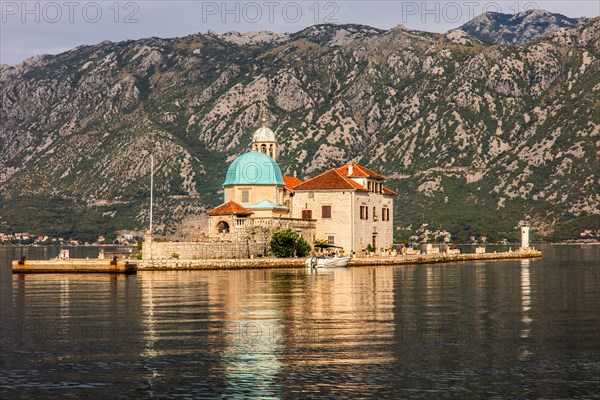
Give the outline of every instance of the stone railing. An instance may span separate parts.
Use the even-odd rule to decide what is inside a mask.
[[[316,229],[316,220],[310,219],[286,218],[272,218],[268,217],[262,218],[235,218],[235,228],[250,229],[254,227],[276,228],[289,229],[287,228],[298,229]]]

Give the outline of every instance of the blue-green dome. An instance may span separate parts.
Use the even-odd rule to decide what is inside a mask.
[[[223,186],[234,185],[284,185],[283,177],[280,169],[276,162],[268,156],[260,152],[252,151],[241,155],[234,160],[227,171],[226,178]]]

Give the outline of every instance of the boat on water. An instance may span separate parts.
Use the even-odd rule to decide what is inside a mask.
[[[314,256],[306,259],[305,264],[307,267],[318,268],[344,267],[347,267],[352,257],[343,257],[335,256],[331,257],[323,256]]]
[[[315,255],[306,259],[305,264],[307,267],[316,268],[346,267],[349,263],[352,257],[344,257],[337,254],[332,254],[326,255],[320,254],[322,255]],[[318,243],[314,245],[314,249],[319,249],[322,251],[325,249],[341,249],[341,247],[332,244]]]

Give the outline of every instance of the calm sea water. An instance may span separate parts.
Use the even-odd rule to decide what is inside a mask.
[[[600,398],[600,246],[543,246],[543,259],[392,267],[365,267],[313,272],[297,269],[214,271],[140,272],[137,276],[97,275],[11,275],[9,260],[18,256],[22,250],[0,246],[0,399],[86,398],[91,399],[186,399],[223,397],[274,398],[558,398]],[[26,249],[33,259],[50,250]]]

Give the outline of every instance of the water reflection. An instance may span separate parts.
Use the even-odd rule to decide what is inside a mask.
[[[0,398],[44,398],[49,388],[59,388],[62,396],[98,398],[172,398],[233,397],[296,398],[372,396],[407,397],[443,396],[516,398],[527,392],[534,397],[584,398],[595,393],[600,320],[598,316],[600,277],[597,253],[566,253],[563,248],[553,248],[541,260],[339,269],[321,271],[289,270],[144,272],[136,276],[82,275],[6,275],[6,264],[0,265],[0,323],[5,324],[0,339]],[[48,327],[57,325],[69,330],[68,336],[33,336],[33,330],[11,328],[35,324]],[[571,382],[572,389],[565,389],[564,382]]]
[[[60,282],[60,320],[64,323],[69,319],[70,299],[70,283],[68,279],[62,279]]]
[[[219,328],[211,331],[212,336],[219,338],[220,345],[219,360],[222,365],[225,383],[224,395],[231,396],[242,392],[251,397],[268,397],[279,391],[278,384],[275,378],[281,371],[280,355],[283,347],[281,333],[283,329],[280,320],[281,313],[278,306],[277,295],[277,287],[279,283],[276,277],[271,281],[272,271],[250,271],[246,274],[241,274],[237,271],[227,271],[219,274],[203,273],[202,281],[206,283],[207,299],[209,304],[223,304],[222,310],[209,316],[212,325]],[[261,379],[257,380],[258,375]]]
[[[143,282],[142,289],[142,297],[144,300],[144,305],[142,306],[143,314],[143,321],[142,338],[144,345],[141,353],[141,357],[148,362],[145,363],[146,374],[146,382],[150,389],[153,385],[153,380],[159,376],[157,369],[153,367],[154,363],[153,360],[157,357],[158,353],[155,348],[155,344],[157,340],[156,325],[154,309],[153,280],[148,280]]]
[[[521,301],[522,307],[521,330],[521,337],[526,339],[529,335],[530,329],[530,325],[532,321],[530,316],[531,300],[530,292],[531,288],[529,268],[530,264],[530,259],[520,260],[521,266]]]

